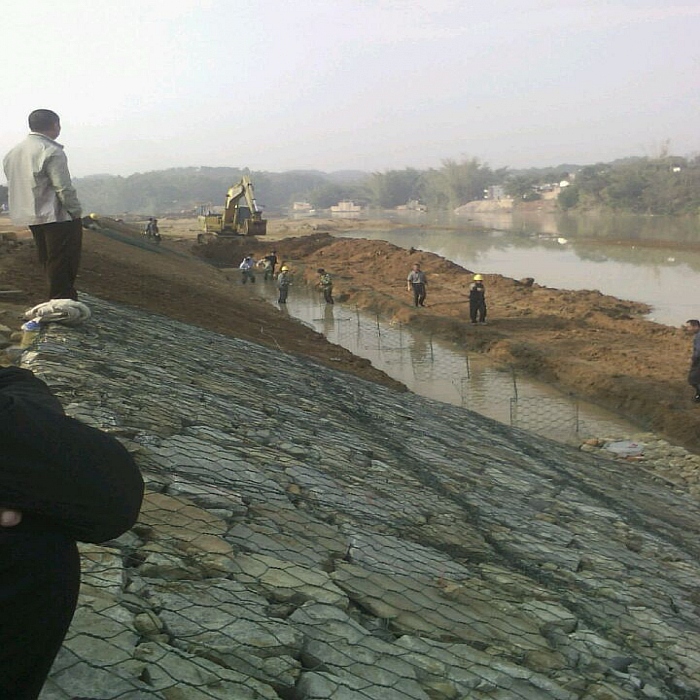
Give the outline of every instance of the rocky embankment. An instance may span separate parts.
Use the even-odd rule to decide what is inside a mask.
[[[84,575],[79,610],[41,699],[222,699],[447,700],[469,698],[592,700],[700,697],[700,503],[633,465],[603,459],[514,430],[470,412],[376,385],[281,352],[86,296],[95,316],[89,324],[75,329],[51,325],[19,360],[49,382],[72,415],[115,434],[136,455],[149,490],[138,526],[117,541],[82,547]]]

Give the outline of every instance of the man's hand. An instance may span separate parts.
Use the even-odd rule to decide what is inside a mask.
[[[21,522],[22,518],[22,514],[20,511],[8,509],[4,509],[0,508],[0,527],[12,527],[17,525]]]

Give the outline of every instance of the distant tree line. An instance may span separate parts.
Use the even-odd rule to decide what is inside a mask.
[[[340,199],[359,195],[353,182],[365,177],[365,173],[349,172],[329,175],[318,171],[290,171],[282,173],[254,172],[244,168],[216,167],[188,167],[134,174],[130,176],[97,175],[76,179],[76,188],[85,209],[105,214],[158,214],[194,211],[201,206],[220,206],[224,204],[227,190],[246,174],[252,178],[257,203],[266,210],[285,210],[295,201],[308,201],[312,196],[321,208],[330,207]]]
[[[700,214],[700,155],[691,159],[663,156],[658,158],[643,158],[629,159],[613,164],[597,164],[580,168],[570,186],[559,195],[559,205],[564,209],[606,208],[643,214],[668,215]]]
[[[286,212],[294,201],[306,201],[319,211],[347,199],[367,206],[388,209],[418,201],[430,210],[451,210],[470,201],[484,199],[489,187],[500,186],[506,194],[520,200],[538,199],[541,190],[567,180],[570,185],[561,190],[558,201],[562,209],[608,208],[646,214],[677,214],[700,213],[700,156],[690,159],[664,155],[657,158],[634,158],[603,164],[522,170],[494,169],[474,158],[444,160],[441,167],[422,170],[411,168],[370,173],[355,171],[331,173],[304,170],[279,173],[222,167],[179,168],[135,174],[128,177],[97,175],[76,180],[76,187],[86,210],[109,214],[134,214],[147,215],[195,211],[198,206],[223,206],[227,189],[247,173],[254,183],[257,202],[267,213]],[[0,203],[4,191],[0,187]]]

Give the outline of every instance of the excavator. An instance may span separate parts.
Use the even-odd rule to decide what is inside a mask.
[[[227,192],[223,215],[213,213],[204,206],[200,207],[200,212],[198,217],[199,227],[202,233],[198,234],[197,241],[202,243],[214,236],[219,237],[230,237],[239,235],[250,236],[266,235],[267,220],[262,218],[262,212],[255,201],[253,184],[248,176],[243,176],[240,181],[232,186]]]

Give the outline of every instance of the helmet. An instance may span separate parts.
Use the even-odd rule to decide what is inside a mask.
[[[483,281],[483,276],[480,274],[475,274],[473,278],[474,281]]]
[[[284,265],[279,269],[282,271],[287,271],[289,270],[288,266]]]
[[[97,220],[99,218],[98,214],[93,212],[89,214],[89,218],[93,220]]]

